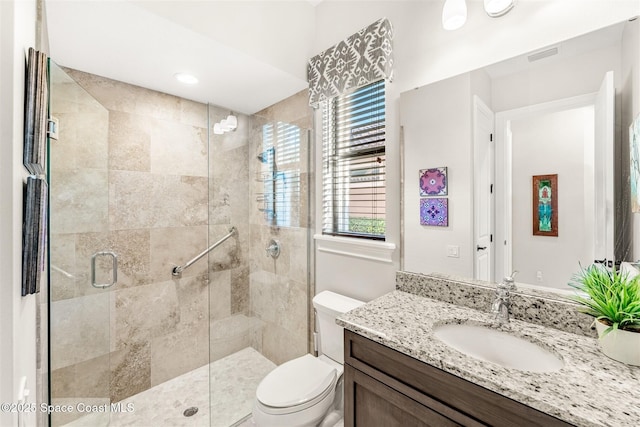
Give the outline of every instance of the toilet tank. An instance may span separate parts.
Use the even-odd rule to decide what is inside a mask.
[[[344,364],[344,353],[343,328],[335,323],[336,317],[364,304],[364,302],[351,298],[329,291],[322,291],[313,298],[313,304],[316,311],[316,316],[318,328],[318,353],[326,355],[340,364]]]

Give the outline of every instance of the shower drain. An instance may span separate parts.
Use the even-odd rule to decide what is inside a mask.
[[[198,412],[198,408],[196,407],[188,407],[183,413],[184,416],[186,417],[190,417],[194,415]]]

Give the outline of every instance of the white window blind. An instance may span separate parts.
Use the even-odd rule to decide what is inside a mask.
[[[257,194],[257,200],[261,205],[260,210],[264,212],[265,219],[275,225],[286,227],[296,227],[300,225],[300,157],[301,131],[298,126],[282,122],[264,124],[262,128],[263,146],[264,151],[257,157],[263,163],[257,179],[263,183],[263,192]]]
[[[385,203],[386,199],[385,162],[385,81],[381,80],[325,102],[323,106],[323,234],[359,237],[380,240],[385,239]]]

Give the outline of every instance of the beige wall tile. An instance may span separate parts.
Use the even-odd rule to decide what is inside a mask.
[[[151,166],[150,150],[152,121],[146,116],[131,114],[114,111],[109,114],[109,168],[113,170],[126,170],[133,171],[150,172]]]
[[[151,387],[150,350],[150,344],[147,342],[128,342],[126,346],[119,351],[111,353],[110,362],[111,369],[110,376],[110,396],[111,402],[117,402],[128,397],[148,389]]]
[[[180,316],[179,305],[175,282],[165,282],[153,283],[149,285],[140,286],[115,290],[116,303],[115,330],[115,341],[117,349],[127,348],[136,343],[147,343],[153,338],[171,333],[176,331]]]
[[[102,105],[111,111],[118,111],[142,115],[163,120],[179,121],[181,116],[180,98],[140,87],[71,69],[62,67],[64,71],[68,74],[83,88],[88,92]]]
[[[202,177],[150,174],[141,172],[121,171],[111,170],[109,176],[109,187],[110,201],[109,217],[112,229],[127,229],[188,226],[203,224],[207,224],[207,179]]]
[[[183,175],[208,177],[208,160],[207,135],[206,128],[200,128],[164,120],[154,120],[150,131],[151,135],[150,155],[151,161],[151,172],[158,174]]]
[[[155,338],[151,341],[151,387],[168,380],[205,365],[209,362],[209,322],[207,318],[200,322],[191,324],[189,328]]]
[[[118,281],[113,289],[142,285],[150,283],[150,230],[142,229],[134,230],[118,230],[107,233],[80,233],[75,236],[75,256],[76,262],[74,272],[76,279],[76,296],[94,292],[90,282],[90,260],[94,253],[101,251],[113,251],[118,257]],[[110,257],[99,258],[96,264],[97,268],[96,278],[99,283],[107,283],[111,281],[113,265]]]
[[[153,281],[167,281],[175,279],[171,273],[174,267],[183,265],[201,252],[207,248],[207,225],[188,227],[173,227],[150,229],[150,257],[151,264],[150,275]],[[182,277],[191,277],[206,274],[207,270],[207,257],[204,257],[183,272]]]
[[[178,329],[183,333],[188,335],[192,326],[200,324],[202,322],[208,322],[209,318],[209,283],[208,274],[192,277],[186,277],[176,281],[180,314]]]
[[[76,166],[80,168],[89,168],[106,169],[108,164],[109,128],[109,113],[105,110],[90,113],[83,111],[81,116],[81,120],[73,120],[73,125],[76,133],[74,142],[76,150]],[[60,124],[63,126],[71,125],[71,123]]]
[[[74,170],[52,170],[50,176],[51,183],[50,190],[50,224],[52,232],[59,233],[92,232],[105,231],[108,227],[108,207],[109,201],[107,187],[107,171],[95,169],[78,169]]]
[[[59,139],[51,141],[50,150],[50,161],[64,169],[92,168],[99,169],[106,169],[108,158],[108,132],[109,114],[106,109],[96,111],[83,111],[75,113],[64,113],[58,114],[51,112],[59,119]]]
[[[107,354],[65,367],[52,370],[51,374],[52,378],[51,387],[52,398],[103,398],[109,396],[110,356],[107,352]]]
[[[262,330],[265,324],[258,319],[240,314],[228,316],[221,319],[212,321],[210,329],[210,361],[212,362],[249,346],[255,347],[260,352],[262,345]]]
[[[185,99],[179,99],[180,111],[180,123],[200,128],[207,128],[208,124],[208,106],[205,104]]]
[[[250,270],[248,266],[237,268],[231,270],[231,313],[236,314],[240,313],[249,315],[250,311],[250,280],[249,276]]]
[[[270,120],[274,120],[301,125],[305,128],[312,128],[312,124],[310,120],[312,119],[312,110],[308,103],[308,90],[303,90],[279,102],[256,113],[256,116]]]
[[[151,281],[151,267],[150,230],[146,229],[133,229],[131,230],[114,230],[109,233],[108,247],[118,255],[118,283],[117,288],[136,286],[147,284]]]
[[[74,297],[76,293],[76,278],[75,280],[76,268],[75,234],[59,234],[52,231],[50,235],[50,257],[51,283],[56,286],[51,286],[50,294],[51,302]]]
[[[263,355],[275,363],[280,364],[298,357],[307,353],[307,336],[297,336],[290,331],[270,322],[266,322],[263,332]]]
[[[217,150],[211,153],[212,158],[210,165],[210,220],[212,224],[228,224],[234,222],[246,222],[252,205],[246,202],[249,197],[249,174],[247,158],[248,154],[248,145],[229,150]]]
[[[210,272],[209,277],[209,290],[210,294],[209,299],[209,314],[212,321],[226,318],[231,315],[231,274],[229,270],[221,271]]]
[[[110,354],[110,300],[108,291],[101,291],[103,293],[51,302],[50,319],[50,337],[51,353],[50,370],[55,370],[77,364],[98,357]]]

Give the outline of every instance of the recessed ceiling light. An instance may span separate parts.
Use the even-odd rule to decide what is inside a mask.
[[[190,74],[186,73],[176,73],[174,76],[178,81],[182,83],[191,85],[196,84],[198,83],[198,79],[194,76]]]

